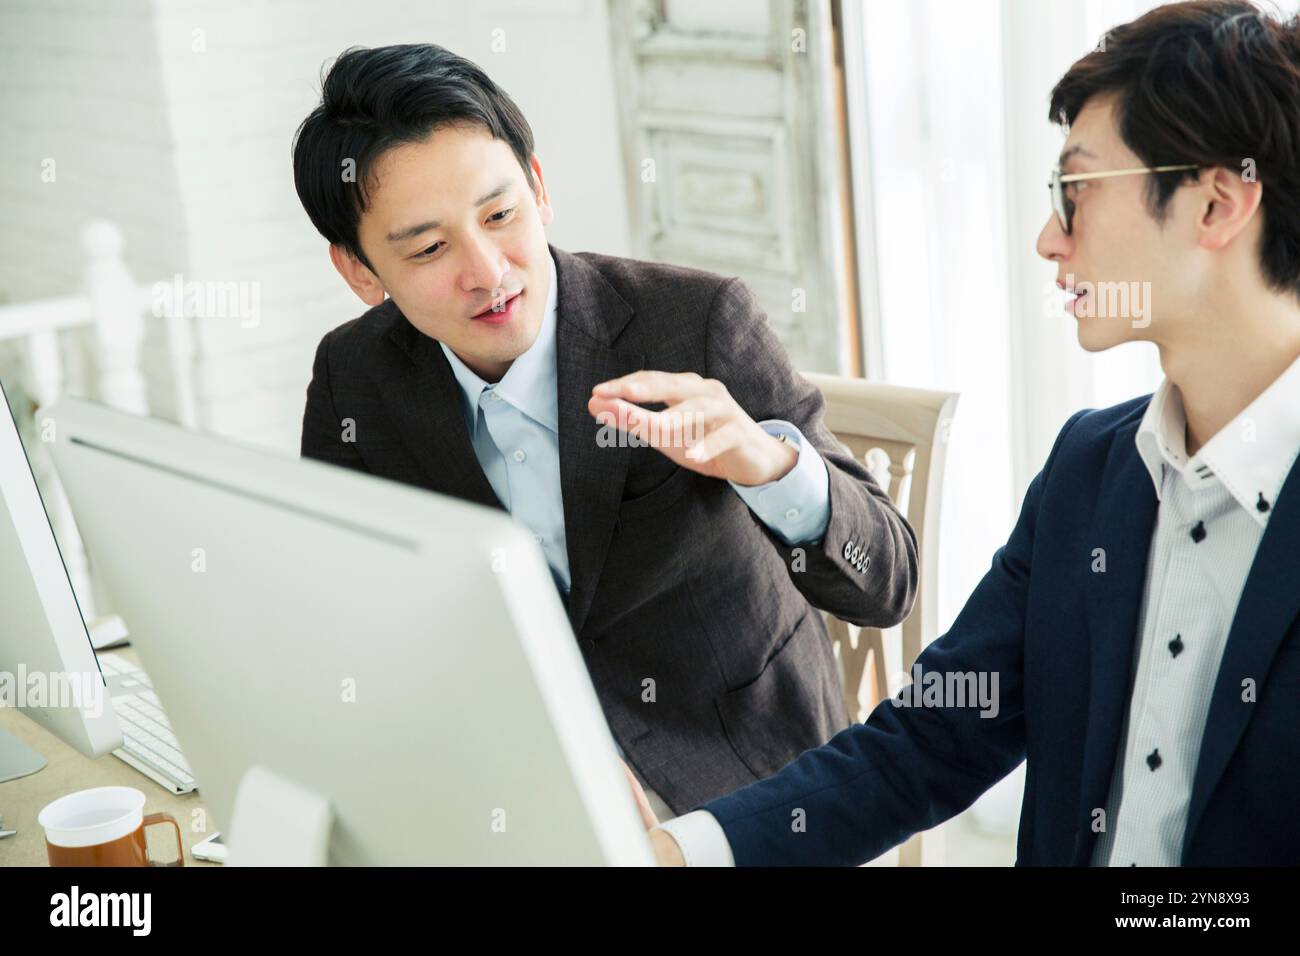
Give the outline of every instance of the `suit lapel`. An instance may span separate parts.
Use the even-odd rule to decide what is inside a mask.
[[[590,263],[552,247],[558,277],[557,328],[557,364],[560,470],[571,584],[568,606],[570,621],[575,635],[581,633],[610,544],[630,460],[629,446],[601,447],[596,441],[600,427],[586,407],[595,384],[644,368],[644,355],[616,350],[610,346],[632,315],[631,307]]]
[[[633,314],[630,306],[594,266],[577,257],[550,246],[557,268],[557,386],[561,483],[571,583],[567,612],[576,635],[586,619],[616,522],[630,459],[629,446],[601,447],[597,442],[599,427],[586,406],[596,383],[644,368],[644,354],[615,350],[611,345]],[[476,458],[464,420],[461,390],[438,343],[413,327],[393,306],[394,322],[386,335],[410,360],[392,373],[378,376],[384,404],[406,446],[421,464],[429,490],[503,509]]]
[[[1158,504],[1150,477],[1137,451],[1134,439],[1139,423],[1135,421],[1116,432],[1101,482],[1101,491],[1081,561],[1094,561],[1095,548],[1104,550],[1105,572],[1087,570],[1085,612],[1090,653],[1089,690],[1080,808],[1081,818],[1090,818],[1093,809],[1106,806],[1110,781],[1121,743],[1120,732],[1129,698],[1135,645],[1147,564]],[[1075,864],[1086,864],[1092,841],[1080,841]]]
[[[1245,583],[1230,630],[1213,691],[1194,779],[1183,843],[1184,855],[1211,795],[1240,740],[1257,705],[1243,700],[1243,680],[1252,679],[1257,694],[1264,686],[1269,669],[1279,646],[1300,612],[1300,562],[1296,555],[1296,543],[1300,538],[1300,467],[1293,467],[1276,502]]]
[[[446,358],[437,342],[413,327],[393,306],[397,317],[387,335],[411,361],[392,373],[378,376],[382,399],[404,443],[420,464],[426,476],[425,486],[431,490],[492,507],[503,508],[479,464],[470,440],[463,412],[463,395]]]

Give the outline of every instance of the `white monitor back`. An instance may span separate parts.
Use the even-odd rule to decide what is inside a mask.
[[[96,757],[122,746],[122,735],[67,572],[4,389],[0,385],[0,684],[0,706],[22,705],[23,713],[87,756]],[[0,781],[36,771],[45,765],[44,758],[13,738],[0,739]]]
[[[329,799],[335,817],[330,860],[350,864],[642,864],[651,862],[647,841],[616,758],[615,748],[543,556],[529,534],[500,512],[324,464],[273,455],[67,398],[43,413],[55,422],[54,458],[88,548],[130,630],[218,827],[229,825],[236,788],[248,768],[257,765]]]

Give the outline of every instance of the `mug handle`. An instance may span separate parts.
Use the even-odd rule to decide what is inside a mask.
[[[143,820],[142,828],[147,829],[150,825],[161,824],[170,824],[175,830],[178,852],[177,860],[173,862],[165,862],[149,861],[149,866],[178,867],[184,867],[184,850],[179,825],[174,817],[168,813],[160,812],[146,815]]]

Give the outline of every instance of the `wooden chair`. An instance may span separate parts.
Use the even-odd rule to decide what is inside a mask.
[[[924,646],[936,637],[939,521],[947,443],[958,397],[955,393],[909,388],[832,375],[808,373],[804,377],[820,389],[826,401],[825,424],[847,449],[868,467],[915,530],[919,550],[920,578],[915,607],[899,630],[899,669],[907,673]],[[885,663],[885,633],[875,628],[858,628],[827,614],[827,622],[841,669],[846,706],[852,723],[860,723],[889,691]],[[920,833],[899,848],[899,865],[920,866],[922,842]]]

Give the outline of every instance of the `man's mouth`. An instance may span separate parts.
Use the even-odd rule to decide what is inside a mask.
[[[1065,304],[1065,311],[1074,314],[1079,304],[1087,297],[1090,287],[1088,283],[1067,283],[1061,280],[1057,280],[1056,285],[1064,292],[1072,297]]]
[[[495,325],[502,324],[510,319],[515,312],[519,298],[523,295],[523,290],[500,299],[496,299],[483,311],[473,316],[473,320]]]

